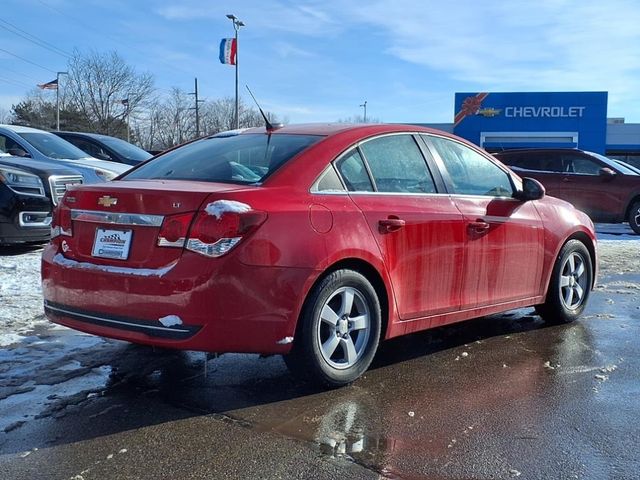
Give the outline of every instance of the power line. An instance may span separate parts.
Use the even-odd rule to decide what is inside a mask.
[[[42,0],[36,0],[41,4],[62,16],[73,21],[75,25],[79,25],[81,26],[95,35],[97,32],[96,27],[88,25],[78,18],[64,12]],[[103,30],[100,34],[102,38],[106,37],[130,50],[136,51],[146,58],[149,56],[149,52],[123,41],[116,37],[111,35]],[[156,57],[155,61],[163,64],[169,67],[173,70],[179,70],[192,76],[193,72],[189,72],[174,64],[165,61]]]
[[[51,44],[23,30],[11,23],[7,21],[0,18],[0,22],[6,25],[0,24],[0,28],[2,28],[26,40],[50,51],[58,55],[63,56],[70,59],[71,55]]]
[[[8,54],[14,57],[24,61],[30,64],[55,74],[57,72],[25,58],[11,52],[0,47],[0,51]]]
[[[20,76],[28,79],[35,82],[40,82],[43,80],[41,79],[36,79],[36,78],[29,75],[27,75],[17,70],[12,69],[7,67],[3,65],[1,69],[3,73],[6,72],[10,72],[16,74]]]
[[[25,83],[12,79],[1,77],[0,76],[0,81],[18,86],[30,88],[34,86],[32,85],[28,85]]]

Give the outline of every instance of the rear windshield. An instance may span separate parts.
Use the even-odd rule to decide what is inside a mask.
[[[194,142],[161,155],[121,178],[125,180],[150,179],[165,179],[211,181],[249,184],[262,182],[265,178],[298,153],[324,137],[315,135],[265,134],[243,134],[231,136],[211,137]]]

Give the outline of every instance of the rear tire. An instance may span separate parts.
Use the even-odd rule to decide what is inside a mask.
[[[562,248],[555,263],[548,289],[545,303],[535,307],[536,311],[548,323],[556,324],[569,323],[577,319],[581,314],[586,306],[593,281],[593,268],[590,254],[585,245],[580,240],[569,240]]]
[[[635,233],[640,235],[640,201],[635,201],[632,205],[629,212],[628,219],[628,223]]]
[[[299,321],[300,323],[291,353],[284,357],[285,362],[292,373],[300,378],[320,383],[333,388],[349,384],[361,376],[370,365],[376,352],[380,337],[381,323],[381,308],[377,293],[371,283],[361,273],[343,268],[329,274],[312,289],[305,303]]]

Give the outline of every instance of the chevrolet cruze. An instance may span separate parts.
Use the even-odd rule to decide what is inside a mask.
[[[106,184],[71,187],[56,210],[51,242],[43,251],[42,272],[46,315],[54,322],[97,335],[162,347],[213,352],[250,352],[283,355],[292,372],[331,386],[344,385],[358,378],[369,366],[381,340],[480,316],[532,305],[550,323],[576,320],[585,307],[596,277],[596,241],[591,220],[568,203],[548,196],[537,180],[522,179],[481,149],[453,135],[414,126],[337,124],[257,128],[207,137],[167,152]]]

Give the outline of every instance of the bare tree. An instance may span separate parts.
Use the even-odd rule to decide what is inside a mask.
[[[116,52],[104,53],[92,52],[86,55],[76,51],[69,63],[69,74],[65,90],[65,95],[74,106],[85,114],[94,132],[123,136],[126,128],[124,121],[127,115],[144,106],[145,102],[149,100],[153,91],[153,78],[151,74],[145,73],[137,73],[134,68],[128,65]]]
[[[0,124],[10,124],[13,119],[13,114],[9,111],[1,107],[0,108]]]
[[[235,99],[231,97],[226,97],[219,99],[205,102],[201,108],[201,131],[208,135],[217,133],[221,131],[231,130],[235,128]],[[239,102],[239,108],[240,128],[254,127],[264,125],[264,120],[257,109],[251,108],[240,97]],[[267,111],[266,116],[274,123],[278,121],[275,115]]]

